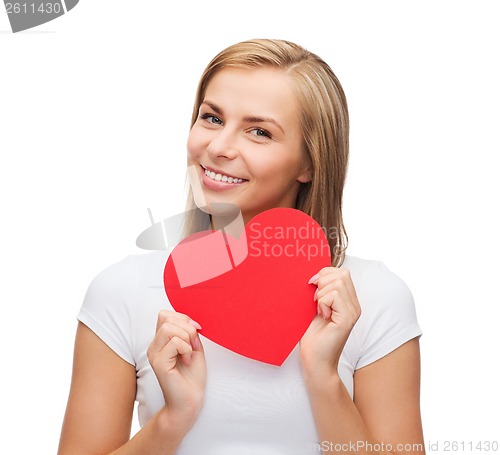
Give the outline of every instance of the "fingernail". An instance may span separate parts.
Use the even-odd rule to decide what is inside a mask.
[[[323,317],[323,316],[319,303],[317,305],[317,311],[318,315]]]
[[[308,284],[311,284],[319,278],[319,273],[315,274],[314,276],[312,276],[308,282]]]
[[[316,288],[316,292],[315,290],[313,301],[316,301],[317,299],[318,288],[317,290]]]
[[[197,329],[200,330],[202,330],[202,328],[200,324],[195,321],[191,319],[190,318],[189,323]]]
[[[197,336],[194,341],[195,348],[196,350],[200,350],[201,348],[201,343],[198,336]]]

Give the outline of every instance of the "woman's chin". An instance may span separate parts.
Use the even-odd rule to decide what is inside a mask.
[[[237,216],[241,211],[238,205],[231,202],[224,201],[211,198],[195,199],[195,203],[198,208],[204,212],[213,216]]]

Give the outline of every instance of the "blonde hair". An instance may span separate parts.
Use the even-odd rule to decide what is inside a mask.
[[[332,265],[338,267],[343,263],[348,240],[342,217],[342,197],[347,171],[349,152],[349,121],[346,97],[339,81],[331,69],[321,58],[298,45],[284,40],[256,39],[235,44],[222,51],[209,63],[201,77],[197,90],[191,121],[191,128],[198,118],[200,105],[203,101],[208,84],[216,73],[226,68],[251,69],[262,67],[273,67],[281,70],[291,78],[298,103],[304,143],[304,151],[309,160],[311,181],[300,185],[295,207],[315,219],[326,233],[332,257]],[[185,230],[185,235],[207,228],[207,215],[196,209],[191,189],[189,189]]]

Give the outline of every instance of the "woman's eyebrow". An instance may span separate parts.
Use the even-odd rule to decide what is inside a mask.
[[[274,119],[269,117],[253,116],[247,116],[243,118],[243,122],[252,123],[271,123],[277,126],[281,131],[284,135],[284,131],[280,124]],[[213,111],[219,115],[224,115],[222,109],[214,103],[206,100],[201,103],[208,105]]]
[[[201,104],[205,104],[209,106],[214,112],[220,115],[223,115],[223,110],[215,104],[209,101],[206,100],[201,103]]]
[[[271,123],[278,127],[284,135],[284,131],[280,124],[275,120],[273,118],[267,117],[248,116],[243,119],[245,122],[252,123]]]

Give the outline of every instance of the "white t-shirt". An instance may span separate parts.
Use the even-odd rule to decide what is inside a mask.
[[[303,455],[307,453],[320,453],[319,442],[307,393],[300,369],[298,343],[282,366],[275,366],[244,357],[218,345],[200,334],[207,362],[207,386],[204,406],[196,422],[177,450],[177,455],[280,455]],[[135,366],[137,373],[137,388],[138,414],[141,427],[164,405],[162,392],[147,357],[146,351],[154,336],[158,314],[161,309],[173,310],[167,298],[163,284],[163,274],[168,255],[168,251],[157,251],[152,253],[130,256],[102,271],[90,284],[78,316],[79,320],[90,328],[112,349],[125,360]],[[354,371],[375,361],[422,333],[418,324],[412,294],[404,282],[381,262],[347,256],[341,268],[349,268],[362,310],[362,314],[350,335],[340,360],[339,374],[352,398]]]

